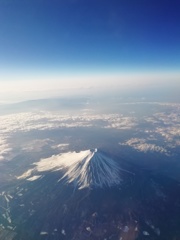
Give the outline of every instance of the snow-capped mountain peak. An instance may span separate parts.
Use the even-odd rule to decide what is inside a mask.
[[[79,157],[77,154],[77,161],[75,161],[69,166],[68,166],[64,175],[63,178],[67,183],[71,183],[72,182],[77,185],[79,189],[85,188],[88,187],[109,187],[120,184],[121,180],[120,175],[120,170],[119,166],[115,161],[96,149],[92,150],[83,151],[84,155],[83,157]]]
[[[42,159],[38,162],[34,163],[35,167],[29,170],[22,175],[17,178],[22,179],[32,180],[33,176],[40,172],[55,171],[63,171],[63,177],[58,181],[64,181],[64,183],[69,184],[73,183],[75,187],[79,189],[88,188],[96,188],[111,187],[120,184],[122,180],[121,177],[121,171],[125,171],[120,168],[119,164],[110,157],[104,153],[97,149],[92,149],[78,152],[70,152],[51,156],[50,158]]]

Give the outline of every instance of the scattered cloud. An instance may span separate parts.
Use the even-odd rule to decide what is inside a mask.
[[[171,111],[166,111],[153,114],[152,116],[145,119],[147,121],[146,122],[150,123],[151,130],[151,133],[164,139],[162,140],[169,146],[167,147],[173,148],[179,146],[180,146],[180,140],[179,142],[180,136],[180,104],[175,104],[169,105],[167,104],[165,105],[172,108]]]
[[[52,146],[51,148],[60,150],[64,150],[68,148],[69,144],[67,143],[63,143],[65,144],[60,144]]]
[[[168,154],[167,150],[163,147],[159,146],[158,145],[146,142],[146,140],[144,139],[135,138],[131,138],[131,139],[125,142],[120,144],[120,145],[124,145],[129,146],[133,148],[138,151],[143,152],[156,152],[161,153]]]
[[[13,158],[14,155],[12,153],[12,149],[9,143],[8,144],[8,139],[6,138],[1,137],[0,140],[0,161],[3,160],[11,160],[9,159]]]
[[[107,128],[113,128],[117,129],[126,130],[131,129],[137,126],[138,124],[137,125],[137,120],[133,117],[118,117],[114,118],[110,118],[108,121],[109,124],[106,126],[104,127]]]
[[[30,152],[38,152],[42,151],[43,147],[46,147],[53,143],[54,141],[48,138],[44,139],[36,139],[30,142],[24,144],[24,146],[22,148],[23,151]]]

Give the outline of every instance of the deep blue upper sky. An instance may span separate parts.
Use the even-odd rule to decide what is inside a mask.
[[[53,69],[59,71],[80,71],[85,68],[87,71],[106,70],[112,71],[155,70],[179,70],[180,62],[180,2],[173,0],[69,0],[30,0],[0,0],[0,67],[7,70],[16,69]]]

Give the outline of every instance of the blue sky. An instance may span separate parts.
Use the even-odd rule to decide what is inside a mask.
[[[1,83],[4,81],[31,81],[41,81],[47,76],[51,80],[60,78],[59,82],[63,85],[63,76],[67,75],[66,80],[70,85],[77,82],[70,76],[84,76],[107,75],[120,75],[146,72],[147,74],[152,73],[180,73],[180,6],[179,1],[171,0],[116,0],[30,0],[10,0],[4,1],[0,0],[0,71]],[[84,81],[85,86],[88,82]]]

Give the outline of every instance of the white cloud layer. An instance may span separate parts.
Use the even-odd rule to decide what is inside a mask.
[[[14,150],[10,147],[9,143],[8,138],[10,139],[13,134],[19,133],[30,132],[34,130],[42,131],[69,128],[86,128],[90,127],[109,128],[113,128],[117,129],[122,130],[130,129],[137,125],[135,118],[129,117],[125,117],[121,115],[117,114],[101,114],[103,115],[96,114],[96,115],[84,113],[81,115],[63,115],[58,112],[49,112],[43,111],[41,112],[32,112],[12,114],[0,116],[0,123],[1,121],[0,130],[0,160],[3,160],[12,158]],[[30,152],[40,152],[44,147],[49,146],[53,149],[65,150],[68,147],[68,143],[62,143],[60,144],[54,143],[51,139],[48,138],[44,139],[34,139],[30,141],[26,140],[21,146],[21,151]]]
[[[81,112],[81,116],[77,114],[71,115],[60,114],[59,112],[50,112],[46,111],[21,113],[5,115],[0,117],[0,160],[11,160],[15,155],[15,147],[16,143],[11,143],[11,135],[18,133],[29,133],[34,130],[40,131],[64,129],[65,128],[88,128],[95,127],[107,129],[116,129],[119,131],[132,130],[132,132],[136,133],[136,137],[130,136],[130,139],[123,143],[124,145],[128,145],[139,151],[146,152],[151,151],[163,153],[167,154],[172,149],[180,146],[180,104],[174,104],[166,103],[165,105],[169,110],[156,113],[151,115],[145,116],[138,119],[132,114],[132,116],[125,116],[121,114],[93,114],[90,112]],[[53,142],[48,136],[44,139],[40,139],[26,140],[20,147],[19,151],[32,152],[41,152],[44,147],[51,147],[52,150],[68,150],[68,142],[60,142],[62,143]],[[163,147],[159,145],[158,141],[164,144]]]
[[[60,115],[59,112],[41,112],[37,113],[29,112],[27,113],[22,113],[0,116],[1,125],[0,127],[1,133],[5,134],[10,133],[21,131],[26,132],[33,130],[47,130],[63,128],[89,127],[100,125],[98,126],[106,128],[126,129],[130,129],[137,125],[135,117],[124,117],[121,115],[115,114],[89,115],[83,114],[85,115]],[[103,121],[99,124],[98,121]]]

